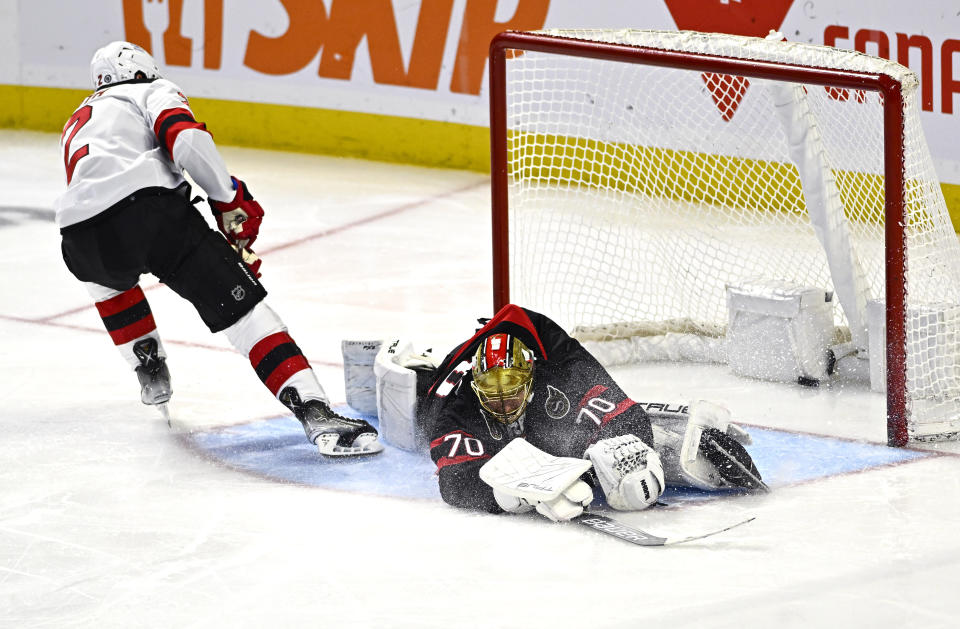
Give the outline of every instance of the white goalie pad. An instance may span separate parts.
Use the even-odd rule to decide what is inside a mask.
[[[682,472],[691,485],[703,489],[714,489],[721,486],[719,477],[716,473],[714,465],[699,455],[699,446],[702,433],[705,428],[714,428],[722,432],[726,432],[728,428],[735,425],[730,422],[731,416],[729,410],[718,405],[704,401],[698,401],[691,406],[690,420],[687,425],[680,451],[680,467]]]
[[[751,438],[746,430],[731,421],[731,415],[729,410],[717,404],[701,400],[689,406],[662,404],[658,410],[648,410],[652,425],[655,447],[661,458],[667,485],[694,487],[705,490],[714,490],[726,486],[718,474],[715,467],[700,451],[700,442],[703,431],[709,428],[715,429],[746,445],[751,444]]]
[[[726,340],[727,359],[732,371],[738,375],[779,382],[820,381],[829,375],[832,368],[828,351],[834,336],[832,294],[821,289],[798,286],[789,282],[760,280],[735,286],[727,286],[728,326]]]
[[[548,502],[556,499],[578,482],[581,475],[591,468],[591,461],[583,459],[553,456],[537,448],[522,438],[516,438],[480,468],[479,477],[496,491],[535,503]]]
[[[366,415],[373,415],[377,414],[376,389],[376,378],[374,370],[374,363],[378,352],[384,341],[378,340],[342,340],[341,347],[343,359],[346,402],[352,408]]]
[[[422,451],[427,447],[423,428],[418,421],[417,412],[418,405],[417,390],[418,368],[437,368],[437,361],[428,353],[416,351],[410,342],[400,339],[396,339],[383,344],[376,356],[373,369],[376,380],[376,412],[379,419],[379,433],[382,440],[396,447],[410,451]]]

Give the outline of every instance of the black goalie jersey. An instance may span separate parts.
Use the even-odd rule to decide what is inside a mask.
[[[431,456],[438,469],[440,493],[445,502],[460,507],[500,512],[490,487],[479,478],[479,468],[516,436],[523,436],[533,445],[555,456],[582,457],[586,448],[597,440],[631,433],[652,445],[652,428],[644,410],[627,396],[606,371],[581,345],[548,317],[514,305],[506,305],[471,338],[454,349],[444,360],[422,406],[430,442]],[[533,396],[521,420],[508,427],[484,415],[471,386],[471,360],[485,337],[495,333],[508,333],[520,339],[535,355]]]

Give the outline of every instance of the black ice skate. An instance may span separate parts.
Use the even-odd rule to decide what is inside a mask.
[[[169,421],[169,412],[166,405],[172,394],[170,373],[164,358],[158,355],[158,344],[156,338],[148,337],[134,344],[133,350],[141,365],[135,368],[141,387],[141,401],[148,405],[155,405],[164,417]]]
[[[302,401],[297,390],[291,386],[281,390],[280,401],[290,409],[302,424],[308,440],[317,446],[321,454],[329,456],[347,456],[373,454],[383,451],[383,446],[377,439],[377,430],[366,421],[359,419],[346,418],[332,411],[327,403],[321,400],[310,400]]]

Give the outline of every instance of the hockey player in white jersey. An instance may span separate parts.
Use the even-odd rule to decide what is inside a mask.
[[[60,141],[68,189],[57,199],[56,212],[65,263],[72,274],[85,284],[111,337],[140,380],[142,402],[164,408],[172,393],[165,352],[146,298],[138,283],[141,274],[149,272],[193,305],[211,332],[223,331],[234,346],[247,357],[264,386],[299,419],[309,440],[326,456],[345,456],[381,452],[376,430],[366,422],[342,417],[331,411],[326,396],[311,367],[278,315],[263,302],[266,292],[259,280],[260,261],[252,251],[264,213],[244,182],[231,176],[204,125],[196,120],[186,97],[174,83],[163,78],[152,57],[141,47],[125,42],[113,42],[96,51],[89,67],[94,91],[68,119]],[[192,201],[184,170],[204,190],[221,234],[210,228]]]

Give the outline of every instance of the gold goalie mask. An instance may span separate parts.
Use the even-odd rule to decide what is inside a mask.
[[[473,380],[471,384],[481,406],[493,419],[502,424],[511,425],[523,416],[525,409],[533,394],[533,353],[520,340],[509,334],[497,333],[486,338],[478,348],[474,358],[472,370]]]

